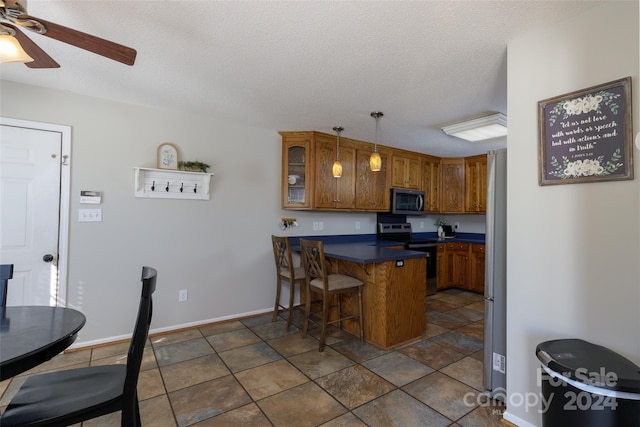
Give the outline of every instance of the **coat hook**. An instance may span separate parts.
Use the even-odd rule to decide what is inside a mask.
[[[169,190],[169,182],[167,182],[167,185],[165,189],[168,193]]]
[[[155,191],[155,181],[152,182],[151,191]]]
[[[182,183],[181,183],[180,192],[184,192],[183,191],[184,184]]]
[[[197,183],[196,185],[195,183],[193,192],[196,193],[197,193]]]

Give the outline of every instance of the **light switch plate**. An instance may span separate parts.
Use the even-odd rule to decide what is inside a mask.
[[[102,222],[102,209],[79,209],[78,214],[78,222]]]

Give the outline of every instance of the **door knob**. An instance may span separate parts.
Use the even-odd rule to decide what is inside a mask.
[[[54,256],[50,254],[47,254],[42,257],[43,261],[49,263],[53,261],[54,260]]]

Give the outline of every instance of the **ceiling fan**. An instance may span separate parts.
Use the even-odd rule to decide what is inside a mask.
[[[27,15],[26,0],[0,0],[0,35],[8,35],[14,37],[33,61],[24,63],[28,68],[60,68],[59,64],[34,42],[20,30],[26,29],[34,32],[97,54],[130,66],[134,64],[137,52],[133,49],[107,40],[32,16]]]

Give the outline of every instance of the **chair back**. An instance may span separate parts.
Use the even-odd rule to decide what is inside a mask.
[[[284,271],[288,271],[290,278],[294,278],[294,266],[292,260],[292,254],[290,248],[289,238],[285,236],[278,236],[272,235],[272,242],[275,261],[276,268],[279,275]]]
[[[314,279],[318,278],[322,280],[325,288],[327,287],[325,259],[323,245],[322,241],[309,240],[300,238],[302,264],[303,264],[307,281],[307,284]]]
[[[0,297],[1,307],[6,307],[6,303],[8,290],[8,283],[9,279],[12,279],[13,273],[13,264],[2,264],[0,267],[0,279],[1,283],[0,290]]]
[[[123,405],[135,405],[137,398],[137,393],[136,389],[143,355],[152,317],[152,295],[156,288],[157,271],[153,268],[146,266],[142,268],[142,289],[137,320],[129,348],[127,362],[127,371],[124,388],[123,397]]]

